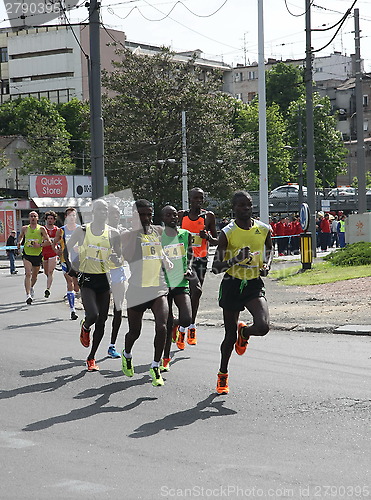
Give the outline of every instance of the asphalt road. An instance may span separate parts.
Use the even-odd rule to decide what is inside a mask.
[[[315,499],[371,498],[370,463],[370,383],[371,367],[369,338],[313,333],[273,331],[264,338],[252,340],[246,354],[240,358],[234,354],[230,366],[230,395],[216,396],[215,385],[219,359],[219,345],[223,336],[222,328],[202,327],[197,346],[174,352],[174,359],[164,387],[152,387],[148,372],[152,358],[153,322],[145,321],[142,335],[133,350],[136,373],[132,379],[126,378],[120,370],[120,360],[107,359],[108,332],[98,352],[99,373],[87,373],[84,364],[87,352],[78,341],[79,322],[69,320],[69,311],[62,299],[65,289],[63,277],[58,272],[49,300],[42,298],[46,278],[40,274],[34,304],[26,307],[22,275],[10,276],[7,270],[0,270],[0,365],[1,381],[0,404],[0,459],[1,499],[82,499],[232,498]],[[125,318],[118,341],[121,347],[126,329]]]

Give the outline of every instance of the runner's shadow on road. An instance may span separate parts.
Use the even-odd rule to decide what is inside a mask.
[[[10,325],[5,328],[6,329],[11,329],[9,330],[18,329],[22,329],[26,327],[35,327],[39,326],[52,324],[53,323],[66,321],[64,319],[60,318],[50,318],[49,320],[41,321],[43,322],[28,323],[24,323],[17,325]]]
[[[115,382],[107,386],[106,385],[99,388],[86,390],[74,397],[74,399],[79,399],[91,397],[95,395],[101,394],[94,403],[85,407],[72,410],[68,414],[60,415],[36,422],[28,424],[22,431],[37,431],[49,428],[55,425],[84,419],[105,413],[116,413],[128,411],[137,407],[141,404],[147,401],[154,401],[158,399],[157,397],[141,397],[130,403],[122,407],[114,406],[106,406],[109,402],[111,395],[117,392],[121,392],[130,387],[146,384],[148,384],[148,377],[146,376],[139,379],[128,381]]]
[[[137,428],[129,437],[134,438],[139,438],[148,437],[156,434],[163,430],[166,431],[170,431],[178,429],[185,426],[191,425],[199,420],[205,420],[214,417],[229,416],[238,413],[234,410],[223,407],[224,401],[213,401],[220,395],[212,394],[204,400],[199,402],[195,407],[168,415],[161,419],[144,424]]]

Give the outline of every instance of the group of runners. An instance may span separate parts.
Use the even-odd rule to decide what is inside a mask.
[[[114,308],[109,356],[122,359],[122,372],[129,377],[135,376],[133,348],[141,333],[143,317],[146,310],[151,310],[155,320],[153,360],[149,370],[153,386],[164,386],[162,372],[170,370],[170,352],[172,342],[176,342],[178,349],[183,350],[186,344],[197,345],[196,320],[204,281],[208,266],[208,252],[210,244],[217,247],[211,269],[214,274],[224,272],[219,292],[219,304],[223,311],[225,335],[220,347],[221,359],[217,380],[217,394],[229,393],[228,376],[228,364],[234,348],[238,355],[244,354],[251,336],[263,336],[269,332],[269,316],[262,277],[269,272],[273,256],[270,226],[252,218],[252,199],[246,191],[235,192],[231,202],[235,218],[217,234],[214,214],[203,209],[204,191],[195,187],[189,194],[190,209],[178,211],[169,205],[162,209],[162,225],[153,225],[153,205],[145,199],[134,201],[132,224],[130,231],[120,225],[120,209],[100,198],[93,202],[91,223],[77,226],[75,209],[67,209],[65,226],[54,229],[52,213],[47,214],[45,227],[39,226],[36,212],[30,212],[30,224],[22,228],[20,242],[24,239],[23,258],[25,269],[25,287],[28,305],[32,303],[32,289],[35,284],[43,248],[48,247],[60,256],[67,284],[67,294],[73,320],[75,291],[80,290],[85,314],[80,327],[80,343],[90,350],[87,360],[87,371],[99,371],[95,356],[103,337],[112,295]],[[126,295],[128,327],[121,356],[116,349],[116,341],[121,323],[124,296]],[[43,267],[48,279],[44,297],[49,296],[52,279],[53,264]],[[253,318],[250,324],[239,321],[239,315],[246,308]],[[124,262],[130,269],[130,278],[126,280]]]

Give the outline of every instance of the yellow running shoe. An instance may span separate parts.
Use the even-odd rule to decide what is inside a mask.
[[[171,358],[162,358],[161,364],[160,367],[160,372],[166,372],[170,371],[170,362]]]
[[[162,386],[164,385],[164,381],[161,375],[159,367],[151,367],[150,370],[150,375],[152,378],[152,385],[155,386]]]

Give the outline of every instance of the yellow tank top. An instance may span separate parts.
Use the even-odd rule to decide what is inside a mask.
[[[79,248],[79,255],[80,265],[79,270],[82,272],[92,274],[102,274],[108,272],[110,268],[109,257],[112,252],[109,237],[109,226],[105,225],[105,228],[102,234],[98,236],[94,235],[91,230],[90,224],[87,224],[85,236],[83,244]]]
[[[226,261],[236,256],[242,248],[249,246],[251,253],[251,259],[242,261],[228,269],[226,273],[236,278],[243,280],[249,280],[254,279],[260,276],[260,269],[263,265],[264,251],[264,246],[267,235],[269,231],[269,226],[257,220],[253,220],[253,225],[249,230],[242,229],[233,221],[222,229],[226,236],[228,244],[224,260]]]
[[[38,242],[41,246],[43,239],[41,232],[41,226],[37,224],[35,229],[32,229],[29,225],[25,233],[24,250],[23,250],[26,255],[33,256],[39,256],[42,252],[42,247],[33,247],[33,242]]]

